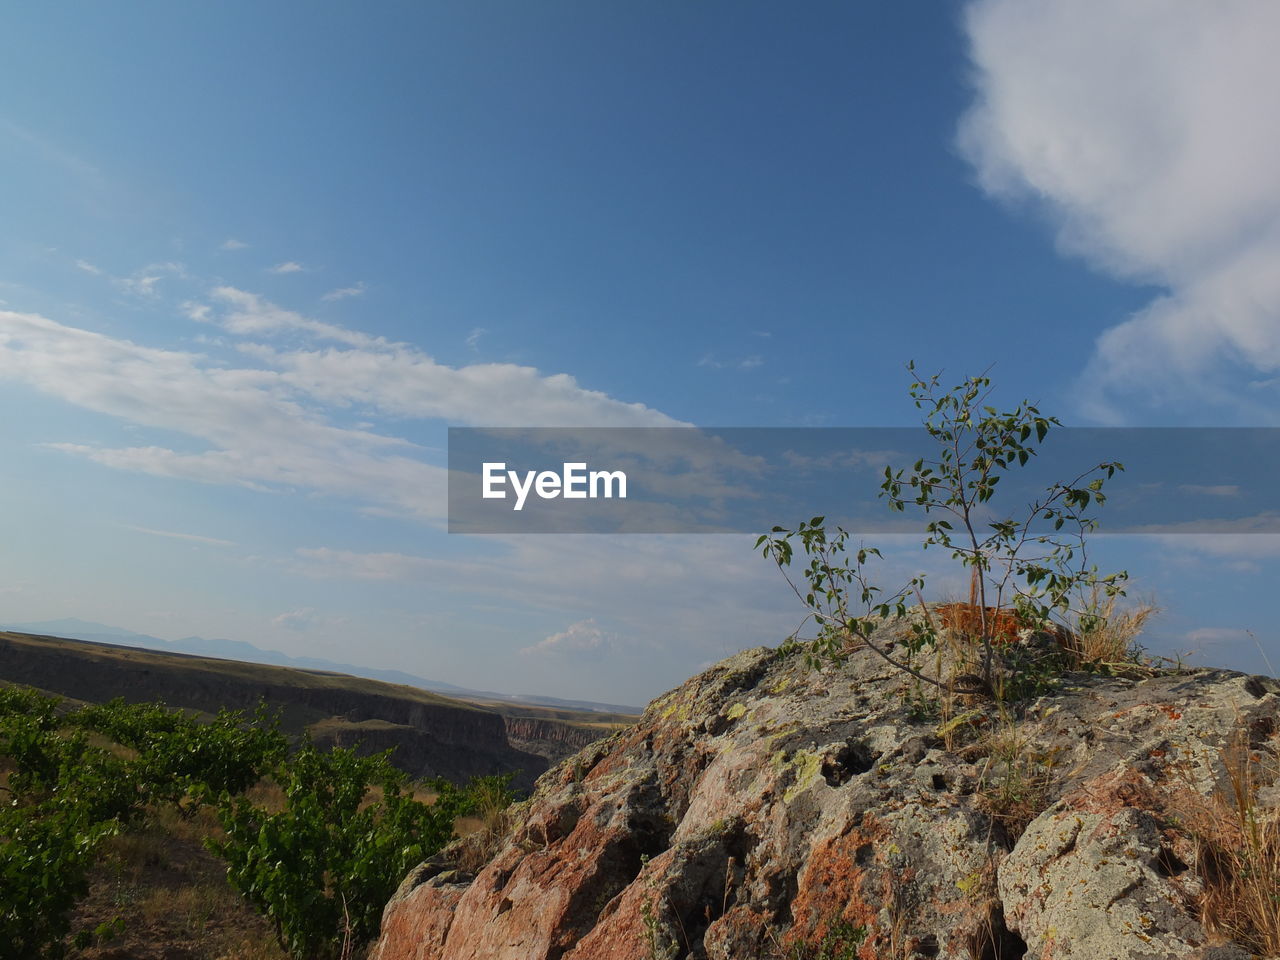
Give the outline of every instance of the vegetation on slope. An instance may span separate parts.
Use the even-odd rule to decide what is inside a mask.
[[[260,711],[252,717],[223,709],[208,723],[158,704],[67,705],[31,689],[7,686],[0,689],[0,927],[0,958],[57,958],[71,948],[88,950],[143,929],[186,927],[185,936],[225,955],[268,956],[259,924],[245,923],[245,907],[227,895],[233,886],[267,922],[277,944],[294,957],[347,957],[377,934],[382,907],[408,868],[452,839],[457,820],[485,805],[512,800],[507,777],[483,778],[466,787],[433,780],[428,799],[382,754],[360,757],[354,750],[303,748],[290,756],[277,720]],[[223,859],[230,886],[213,884],[212,853]]]

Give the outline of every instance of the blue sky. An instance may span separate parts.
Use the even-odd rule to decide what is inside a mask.
[[[881,426],[912,424],[905,362],[959,377],[989,368],[1009,403],[1029,396],[1070,424],[1275,425],[1280,354],[1280,123],[1269,101],[1277,8],[1261,1],[1186,8],[1175,20],[1163,3],[980,0],[947,4],[561,3],[70,5],[12,10],[0,48],[0,383],[5,408],[0,618],[11,622],[78,616],[164,637],[202,634],[497,689],[640,703],[733,649],[778,641],[797,621],[783,583],[738,537],[450,537],[442,531],[446,426]],[[1150,645],[1256,671],[1280,657],[1266,597],[1280,554],[1274,537],[1109,540],[1099,550],[1165,608]],[[924,561],[906,546],[892,553],[887,579]]]

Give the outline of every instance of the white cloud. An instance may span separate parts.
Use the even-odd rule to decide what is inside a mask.
[[[323,402],[342,405],[359,404],[388,415],[422,418],[438,418],[479,426],[534,426],[557,427],[596,426],[677,426],[681,423],[643,404],[622,402],[601,392],[584,388],[569,374],[544,375],[535,368],[505,363],[475,364],[456,368],[441,364],[413,347],[391,344],[385,349],[340,349],[256,352],[263,360],[280,369],[283,382]]]
[[[677,425],[675,421],[641,404],[626,403],[581,387],[568,374],[545,376],[532,368],[500,363],[448,368],[412,347],[311,320],[243,291],[225,287],[213,291],[217,309],[191,302],[183,308],[193,318],[221,324],[229,333],[263,335],[285,332],[342,342],[351,349],[278,351],[260,344],[242,345],[266,369],[223,367],[198,354],[152,348],[64,325],[37,315],[0,311],[0,378],[20,381],[75,405],[146,427],[177,431],[202,442],[205,448],[194,452],[153,445],[113,448],[51,440],[46,446],[117,469],[203,482],[278,491],[313,491],[355,499],[364,507],[436,522],[445,516],[446,469],[423,461],[424,450],[370,428],[343,428],[328,422],[333,409],[359,404],[379,413],[419,419],[440,418],[475,425],[544,426]]]
[[[628,403],[582,387],[568,374],[544,375],[535,368],[507,363],[489,363],[450,368],[417,348],[312,319],[280,307],[255,294],[225,285],[212,290],[212,298],[226,309],[218,314],[199,305],[187,305],[189,317],[218,324],[229,332],[244,336],[270,336],[289,332],[340,343],[353,349],[280,350],[257,343],[246,343],[241,349],[278,371],[281,383],[321,403],[343,406],[358,404],[395,417],[440,418],[476,426],[678,426],[682,423],[640,403]]]
[[[1158,0],[1035,0],[976,0],[965,17],[975,71],[976,101],[961,123],[959,144],[977,170],[981,186],[994,196],[1039,206],[1056,225],[1060,247],[1117,276],[1159,285],[1167,291],[1138,313],[1102,335],[1079,388],[1086,413],[1116,423],[1134,406],[1212,419],[1226,414],[1270,422],[1276,421],[1274,397],[1240,389],[1236,381],[1280,371],[1280,189],[1280,115],[1273,102],[1280,75],[1274,40],[1280,33],[1280,5],[1261,0],[1174,5]]]
[[[488,334],[488,330],[482,327],[475,327],[465,339],[465,342],[468,347],[474,350],[478,348],[478,344],[481,338]]]
[[[303,608],[279,614],[269,621],[275,626],[297,631],[305,630],[313,626],[319,621],[315,610],[311,608]]]
[[[302,272],[306,269],[303,265],[295,261],[285,261],[268,268],[268,272],[275,274],[286,274]]]
[[[571,623],[565,630],[548,636],[533,645],[521,649],[521,654],[538,656],[555,655],[575,655],[607,653],[618,645],[618,637],[601,629],[593,618]]]
[[[220,249],[226,251],[236,251],[248,248],[248,244],[240,240],[233,238],[229,238],[220,245]]]
[[[321,301],[331,302],[363,295],[366,289],[364,282],[358,282],[351,286],[336,289],[328,292],[321,297]]]
[[[385,340],[376,338],[335,325],[309,319],[298,313],[279,307],[255,294],[229,286],[221,286],[210,292],[214,300],[225,306],[228,310],[215,321],[230,332],[242,335],[271,335],[286,332],[304,333],[319,338],[363,347],[389,346]],[[211,317],[209,307],[197,305],[187,313],[194,319],[209,321]],[[196,316],[195,310],[201,310],[200,316]]]
[[[116,468],[205,482],[274,489],[302,489],[354,497],[425,519],[444,515],[445,470],[413,459],[414,446],[396,438],[329,425],[321,412],[294,399],[276,371],[217,368],[198,355],[146,347],[60,324],[36,315],[0,311],[0,377],[23,382],[78,406],[143,426],[176,431],[204,442],[209,449],[194,454],[156,446],[108,448],[53,442],[49,446]]]
[[[82,271],[94,275],[102,275],[104,271],[95,265],[82,259],[75,260],[75,266]]]

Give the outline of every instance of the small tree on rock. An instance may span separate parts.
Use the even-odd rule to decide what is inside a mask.
[[[978,687],[1003,698],[1008,678],[998,668],[1002,612],[1010,608],[1017,623],[1033,631],[1051,631],[1071,610],[1074,599],[1088,591],[1122,596],[1126,572],[1103,575],[1087,561],[1086,536],[1097,524],[1086,512],[1106,502],[1102,487],[1123,465],[1103,460],[1066,482],[1056,482],[1016,513],[992,521],[989,507],[1001,480],[1013,468],[1027,465],[1051,429],[1062,425],[1025,401],[1006,413],[988,404],[992,383],[985,374],[943,391],[938,375],[924,377],[910,364],[910,394],[937,452],[934,457],[918,459],[908,470],[886,467],[880,493],[895,512],[917,507],[927,516],[923,547],[940,547],[971,571],[972,641],[978,656]],[[791,530],[778,526],[755,542],[764,556],[774,560],[808,612],[792,641],[811,618],[819,629],[807,654],[814,665],[842,657],[851,646],[863,645],[901,671],[932,686],[949,688],[953,681],[927,675],[913,664],[913,654],[938,644],[942,629],[929,614],[911,619],[905,656],[872,638],[878,622],[892,617],[908,622],[908,603],[923,598],[924,575],[913,577],[890,596],[869,581],[865,566],[881,551],[865,546],[850,553],[848,532],[839,526],[827,529],[824,517],[815,517]],[[807,559],[800,583],[789,574],[797,543]]]

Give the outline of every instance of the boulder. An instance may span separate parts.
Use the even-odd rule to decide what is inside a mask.
[[[842,664],[815,671],[798,655],[760,647],[731,657],[650,704],[639,724],[586,748],[547,773],[513,819],[517,824],[488,862],[469,874],[452,862],[457,846],[414,871],[388,906],[373,960],[792,960],[796,958],[936,958],[1045,960],[1248,956],[1201,923],[1192,811],[1211,811],[1232,743],[1263,749],[1280,726],[1280,683],[1224,671],[1066,676],[1050,693],[1015,708],[977,697],[955,698],[944,712],[907,677],[864,648]],[[885,626],[880,639],[894,643],[893,626]]]

